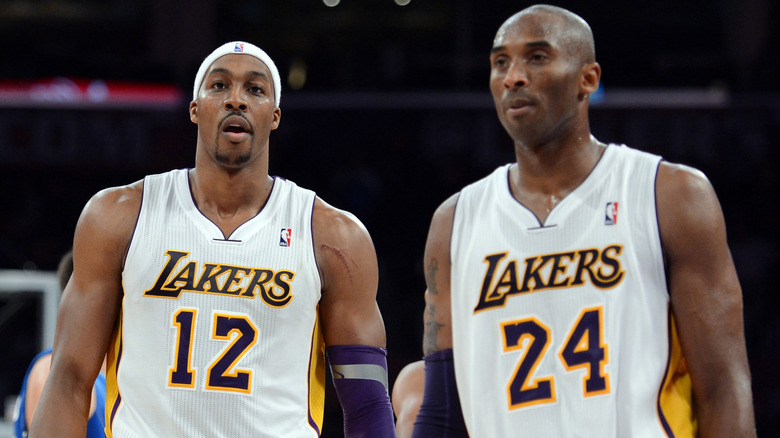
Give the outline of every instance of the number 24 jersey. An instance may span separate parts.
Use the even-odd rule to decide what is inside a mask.
[[[694,436],[696,423],[692,419],[690,380],[685,368],[670,311],[655,204],[655,179],[660,158],[625,146],[609,145],[589,177],[552,210],[543,224],[511,194],[508,181],[510,163],[461,191],[456,207],[451,245],[451,285],[454,358],[457,384],[467,426],[472,437],[537,436],[637,437]]]

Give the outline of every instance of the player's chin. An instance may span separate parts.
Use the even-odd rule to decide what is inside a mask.
[[[224,166],[231,167],[239,168],[251,161],[252,156],[250,153],[238,154],[229,154],[217,153],[215,156],[215,160]]]

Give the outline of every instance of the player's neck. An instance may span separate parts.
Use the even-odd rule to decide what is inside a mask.
[[[189,179],[191,191],[195,203],[199,210],[221,228],[227,236],[238,226],[257,215],[269,198],[274,181],[264,170],[246,168],[234,172],[207,170],[195,168],[189,171]]]
[[[519,173],[518,183],[532,190],[553,191],[573,185],[577,187],[592,170],[600,159],[604,149],[604,145],[586,131],[581,133],[574,133],[569,136],[546,141],[522,143],[516,141],[515,152]]]
[[[542,222],[553,208],[581,184],[593,170],[605,150],[605,145],[589,135],[585,141],[562,143],[550,143],[531,148],[516,146],[517,165],[510,170],[510,187],[515,198],[533,211]]]

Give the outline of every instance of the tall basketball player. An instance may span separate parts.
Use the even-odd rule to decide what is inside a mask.
[[[318,437],[323,426],[325,359],[329,361],[339,399],[344,411],[346,436],[395,437],[392,409],[388,398],[384,323],[376,302],[378,274],[375,250],[368,232],[355,216],[332,206],[292,182],[268,175],[269,134],[279,126],[281,85],[277,68],[266,53],[250,43],[232,42],[218,48],[204,60],[196,76],[189,115],[198,128],[194,168],[153,175],[132,184],[103,190],[90,200],[79,219],[74,240],[74,273],[61,302],[50,375],[33,422],[31,437],[84,437],[91,388],[104,354],[108,351],[106,433],[110,437]]]
[[[714,189],[701,172],[622,145],[602,143],[591,135],[588,120],[588,97],[598,89],[601,74],[589,25],[580,17],[560,8],[537,4],[512,16],[497,30],[491,53],[490,87],[500,121],[514,142],[516,162],[505,165],[446,200],[434,213],[425,250],[426,296],[424,347],[426,366],[424,398],[413,436],[532,437],[746,437],[755,436],[750,379],[743,329],[741,290],[727,244],[724,220]]]

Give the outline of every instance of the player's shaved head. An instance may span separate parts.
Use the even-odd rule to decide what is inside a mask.
[[[554,34],[562,46],[573,57],[580,60],[583,64],[595,62],[595,44],[591,29],[587,22],[579,16],[565,9],[555,6],[543,4],[537,4],[522,10],[512,16],[503,23],[497,32],[493,46],[500,45],[504,35],[509,29],[515,26],[525,26],[529,24],[526,18],[533,18],[536,25],[543,26],[545,35]]]

